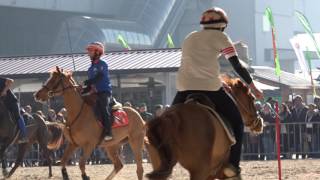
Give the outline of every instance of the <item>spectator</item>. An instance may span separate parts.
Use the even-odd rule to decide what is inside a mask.
[[[281,140],[282,152],[287,153],[288,153],[289,149],[288,142],[288,137],[289,129],[288,129],[286,124],[282,124],[285,123],[287,123],[292,121],[291,118],[291,113],[288,107],[285,103],[282,103],[280,106],[279,118],[281,123],[281,130],[280,132],[281,136]],[[288,158],[291,156],[288,154],[286,154],[286,158]]]
[[[309,104],[307,113],[306,114],[305,123],[306,121],[306,130],[303,137],[304,142],[303,145],[304,149],[303,147],[304,152],[312,152],[313,150],[312,145],[313,123],[314,122],[316,122],[319,117],[319,115],[317,107],[315,104]]]
[[[308,108],[303,104],[303,100],[301,96],[299,95],[297,95],[293,100],[293,108],[291,114],[292,112],[292,118],[293,122],[297,123],[298,122],[305,122],[306,114],[308,110]],[[303,142],[301,138],[304,133],[305,129],[305,127],[300,124],[298,124],[293,127],[294,134],[295,150],[297,152],[302,152],[302,147]]]
[[[56,121],[60,123],[65,123],[65,119],[62,113],[59,112],[58,114],[57,112]]]
[[[128,107],[132,107],[132,106],[131,102],[127,101],[124,103],[124,106]]]
[[[302,97],[299,95],[298,95],[294,98],[293,103],[292,117],[294,122],[305,122],[306,112],[307,114],[308,109],[303,103]]]
[[[260,136],[256,136],[251,134],[250,137],[250,141],[251,143],[255,143],[259,145],[255,148],[257,149],[252,148],[253,150],[251,151],[259,153],[258,157],[261,161],[262,160],[264,159],[264,155],[263,157],[264,151],[263,140],[261,134]],[[255,104],[256,109],[258,114],[261,116],[263,112],[263,107],[260,101],[256,101]]]
[[[159,104],[155,105],[155,115],[154,113],[155,117],[159,117],[164,111],[164,109],[163,105]]]
[[[55,122],[56,120],[56,116],[57,118],[55,110],[51,109],[49,109],[48,112],[48,116],[47,120],[50,122]]]
[[[262,139],[263,139],[264,151],[268,160],[273,159],[274,159],[275,155],[274,154],[275,147],[274,145],[275,133],[274,129],[275,115],[273,112],[273,110],[270,103],[266,103],[263,108],[263,110],[261,116],[264,120],[265,127],[264,128],[264,133]]]
[[[46,116],[44,114],[41,110],[39,110],[35,113],[41,116],[44,120],[46,120]]]
[[[31,105],[28,105],[24,107],[25,111],[29,114],[31,115],[32,113],[32,109]]]
[[[320,97],[319,96],[315,96],[314,99],[314,103],[317,107],[318,110],[320,110]]]
[[[139,112],[142,117],[145,122],[146,120],[146,122],[151,120],[153,117],[153,115],[149,112],[147,112],[147,107],[145,103],[141,103],[140,107],[139,108]]]
[[[65,122],[67,119],[67,112],[66,108],[63,108],[58,112],[61,113],[63,116]]]
[[[33,123],[33,119],[32,115],[27,112],[24,108],[21,108],[21,115],[23,116],[25,123],[26,126],[32,124]]]

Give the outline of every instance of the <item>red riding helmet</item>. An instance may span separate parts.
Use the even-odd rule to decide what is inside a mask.
[[[222,9],[218,7],[214,7],[212,8],[211,8],[202,13],[202,15],[200,23],[202,25],[205,27],[223,28],[224,28],[227,26],[228,22],[228,17],[225,11]]]
[[[90,43],[86,48],[86,50],[89,50],[87,51],[92,50],[97,51],[100,55],[104,54],[104,47],[103,43],[99,42],[92,42],[94,43]]]

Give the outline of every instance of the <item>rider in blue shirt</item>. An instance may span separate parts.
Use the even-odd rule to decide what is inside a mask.
[[[26,135],[26,131],[25,122],[23,118],[20,113],[20,109],[17,98],[16,97],[13,93],[10,88],[12,85],[14,81],[14,80],[7,78],[0,77],[0,97],[3,97],[3,102],[4,100],[5,105],[11,113],[13,117],[17,122],[20,130],[21,131],[19,141],[18,139],[18,143],[24,143],[28,142],[27,136]]]
[[[98,95],[97,101],[95,106],[95,110],[99,117],[102,117],[102,121],[105,128],[104,133],[104,140],[108,141],[112,139],[112,134],[111,129],[112,125],[111,120],[111,113],[109,109],[111,98],[112,93],[111,84],[109,77],[109,73],[108,66],[106,62],[100,59],[104,52],[104,45],[99,42],[95,42],[89,44],[86,49],[91,60],[91,65],[88,70],[88,80],[84,81],[84,83],[87,87],[91,88],[91,92],[93,91]]]

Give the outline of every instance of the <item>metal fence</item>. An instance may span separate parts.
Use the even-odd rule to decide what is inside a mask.
[[[310,123],[300,122],[302,123],[282,123],[280,129],[280,140],[281,154],[283,158],[296,158],[300,157],[304,158],[313,157],[313,158],[320,157],[320,122],[316,122]],[[245,133],[243,147],[243,159],[275,159],[277,153],[276,148],[275,131],[275,124],[267,124],[264,128],[264,130],[262,134],[258,136],[252,135],[248,131]]]
[[[304,157],[320,158],[320,122],[308,123],[301,122],[303,123],[281,123],[281,152],[282,158],[306,158]],[[248,131],[245,130],[245,134],[243,140],[243,159],[248,160],[255,160],[259,159],[264,160],[269,160],[276,159],[277,150],[276,152],[275,129],[275,124],[267,124],[264,128],[263,133],[257,136],[252,134]],[[38,144],[34,144],[25,157],[24,164],[30,166],[43,164],[44,160],[40,152]],[[110,162],[101,149],[96,149],[93,153],[89,161],[93,164],[108,163]],[[126,163],[130,163],[134,162],[133,154],[127,144],[122,149],[122,157]],[[7,152],[8,160],[10,164],[16,156],[16,146],[12,146]],[[63,148],[54,153],[55,159],[59,160],[63,153]],[[72,159],[74,164],[78,161],[81,152],[77,151]],[[144,158],[148,158],[145,152],[144,153]]]

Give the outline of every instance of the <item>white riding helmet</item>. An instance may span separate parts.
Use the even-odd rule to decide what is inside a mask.
[[[226,28],[228,23],[228,17],[225,11],[222,9],[218,7],[214,7],[212,8],[211,8],[202,13],[202,15],[200,23],[203,27],[220,28]]]

